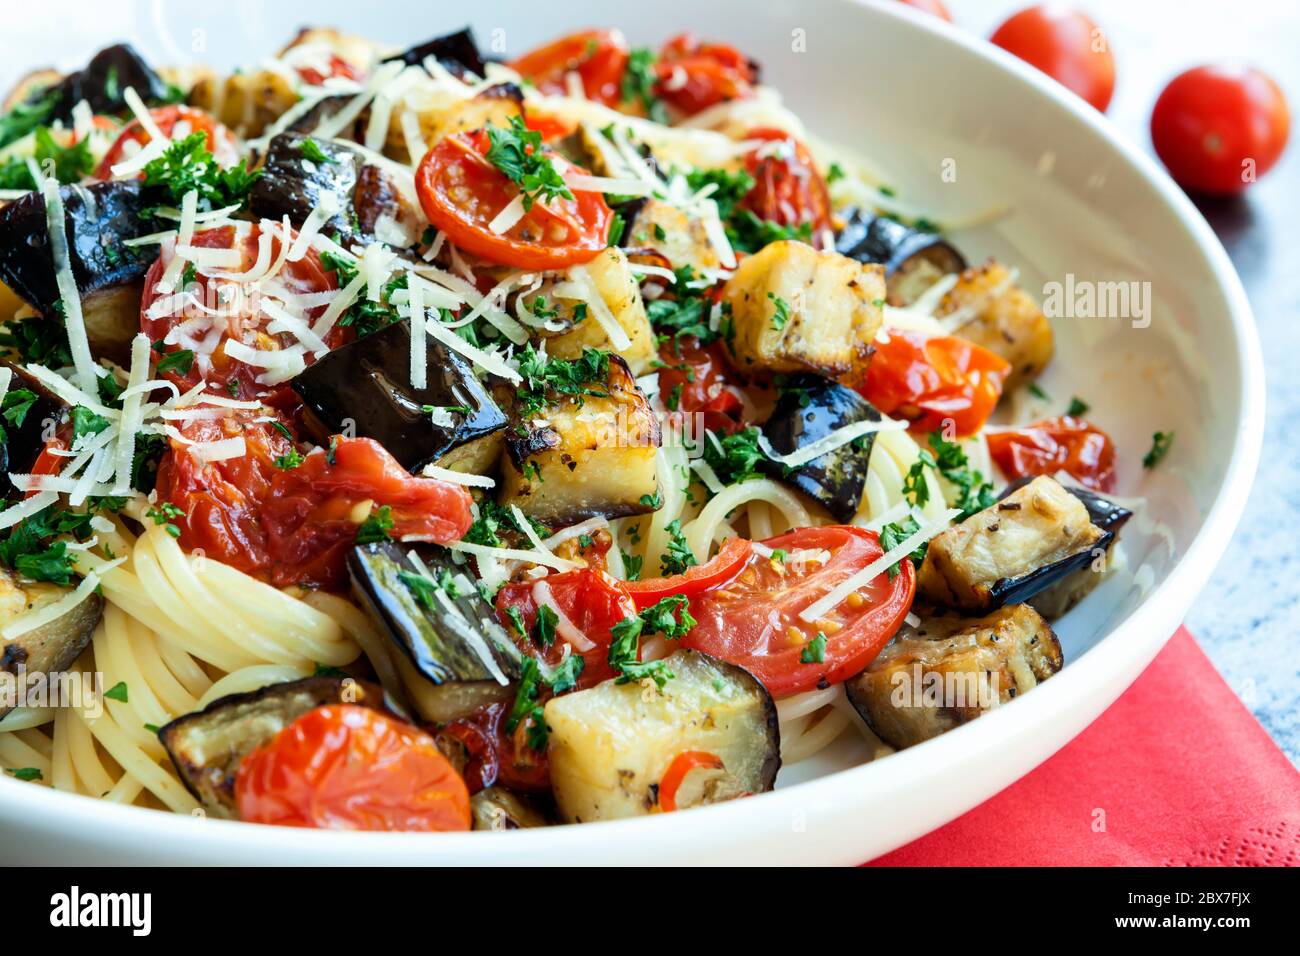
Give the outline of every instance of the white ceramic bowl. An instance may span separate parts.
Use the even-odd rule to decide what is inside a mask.
[[[1137,575],[1117,573],[1059,624],[1068,663],[1048,684],[967,726],[871,765],[859,765],[866,751],[851,733],[817,759],[784,772],[777,792],[686,813],[628,821],[512,832],[434,835],[358,834],[272,829],[117,806],[0,779],[0,860],[39,863],[308,863],[477,864],[860,863],[924,834],[995,794],[1056,751],[1096,717],[1133,681],[1175,629],[1223,551],[1247,498],[1261,446],[1264,394],[1260,349],[1247,299],[1219,242],[1175,185],[1097,113],[1027,66],[973,36],[892,2],[881,6],[841,0],[770,2],[659,0],[623,11],[617,24],[637,43],[659,43],[683,27],[735,44],[764,63],[766,77],[819,137],[862,152],[902,197],[945,218],[1007,204],[1011,216],[955,238],[971,260],[993,253],[1021,269],[1021,283],[1033,293],[1071,273],[1077,280],[1150,282],[1153,321],[1143,329],[1126,319],[1057,321],[1058,355],[1043,384],[1060,405],[1073,393],[1086,398],[1121,447],[1121,493],[1147,496],[1150,508],[1123,533],[1131,568]],[[109,40],[128,37],[159,63],[194,58],[227,67],[271,52],[300,25],[301,9],[247,0],[193,14],[156,2],[135,4],[134,17],[80,3],[47,3],[38,23],[7,23],[8,45],[25,59],[73,65]],[[473,19],[481,40],[504,39],[508,54],[575,28],[605,21],[612,8],[586,4],[509,2]],[[435,6],[316,1],[311,16],[403,45],[461,25],[460,14],[438,15]],[[1145,474],[1139,463],[1154,430],[1177,431],[1173,452],[1160,469]],[[955,161],[956,183],[939,176],[947,160]]]

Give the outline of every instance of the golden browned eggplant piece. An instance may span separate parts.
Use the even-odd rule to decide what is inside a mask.
[[[803,242],[780,240],[743,259],[723,290],[724,303],[730,307],[735,333],[731,348],[741,371],[765,371],[778,373],[815,372],[853,384],[864,374],[874,338],[882,322],[882,309],[886,293],[883,267],[876,264],[864,265],[835,252],[820,252]]]
[[[637,279],[630,269],[627,257],[622,249],[612,248],[606,250],[584,266],[596,292],[604,302],[615,320],[628,336],[632,344],[619,352],[635,376],[647,373],[657,356],[654,335],[649,322]],[[578,359],[587,347],[605,351],[614,351],[608,335],[592,314],[588,305],[586,318],[571,329],[547,339],[547,353],[553,357],[569,360]]]
[[[716,248],[709,238],[701,219],[690,217],[676,206],[656,199],[649,199],[639,205],[634,215],[628,222],[620,244],[628,249],[653,251],[666,257],[674,268],[690,267],[697,272],[716,272],[722,267]]]
[[[490,787],[475,794],[470,801],[473,830],[508,830],[548,826],[550,822],[529,797],[515,793],[501,787]]]
[[[918,575],[918,596],[939,606],[982,613],[1008,603],[1025,601],[1104,555],[1114,535],[1095,526],[1084,504],[1051,477],[1041,476],[931,540]]]
[[[897,748],[908,747],[941,734],[1025,693],[1057,672],[1064,662],[1059,641],[1047,622],[1029,606],[1005,607],[983,618],[974,620],[948,615],[923,620],[918,628],[906,628],[861,674],[846,683],[847,698],[880,739]]]
[[[1010,363],[1013,368],[1004,386],[1008,392],[1030,381],[1042,371],[1053,355],[1054,337],[1050,323],[1037,303],[1025,292],[1013,283],[1008,269],[991,259],[983,265],[967,268],[936,309],[936,318],[943,319],[959,314],[967,319],[954,330],[954,334],[994,352]]]
[[[279,731],[307,712],[327,704],[349,703],[383,710],[382,691],[375,686],[349,678],[319,676],[272,685],[251,692],[227,696],[214,701],[201,711],[181,716],[160,729],[157,733],[185,785],[211,815],[236,820],[235,781],[239,766],[245,756],[271,740]]]
[[[724,765],[720,771],[695,770],[683,781],[674,801],[680,809],[771,789],[781,762],[776,708],[766,688],[745,670],[693,650],[680,650],[665,660],[673,676],[659,693],[635,683],[618,684],[611,679],[588,689],[555,697],[545,706],[545,720],[550,728],[549,757],[552,787],[559,813],[568,823],[641,816],[659,808],[659,783],[678,754],[699,750],[719,757]]]
[[[511,419],[502,456],[499,502],[504,506],[518,505],[526,514],[542,522],[562,526],[596,516],[613,518],[654,511],[658,485],[654,459],[660,442],[659,424],[644,394],[639,390],[625,360],[610,354],[606,379],[586,383],[597,395],[553,396],[545,408],[525,416],[511,397],[511,389],[500,389],[496,395]]]
[[[199,77],[187,96],[188,103],[213,114],[225,125],[242,137],[257,137],[299,101],[300,97],[292,80],[281,71],[262,69],[223,77],[212,75]]]
[[[88,645],[102,614],[104,603],[102,596],[93,594],[56,619],[7,641],[0,640],[0,671],[17,676],[22,668],[29,675],[58,673],[72,666]],[[0,625],[5,625],[30,612],[38,610],[60,599],[69,589],[50,584],[25,582],[11,572],[0,568]],[[6,696],[0,696],[0,718],[12,708],[6,702]]]

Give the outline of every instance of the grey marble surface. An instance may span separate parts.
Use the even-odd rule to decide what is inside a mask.
[[[1107,34],[1117,61],[1117,90],[1108,115],[1125,134],[1150,151],[1149,120],[1151,108],[1167,80],[1191,65],[1236,58],[1265,70],[1283,87],[1292,109],[1292,139],[1279,164],[1238,200],[1197,202],[1223,242],[1246,286],[1257,320],[1267,368],[1267,416],[1263,460],[1239,530],[1220,561],[1216,573],[1189,614],[1186,622],[1220,672],[1292,761],[1300,765],[1300,433],[1300,167],[1300,3],[1291,0],[1077,0]],[[1009,14],[1027,5],[1023,0],[947,0],[958,24],[986,37]]]

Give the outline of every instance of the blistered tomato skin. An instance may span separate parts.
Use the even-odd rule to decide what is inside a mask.
[[[1098,492],[1114,492],[1116,480],[1116,451],[1113,441],[1104,431],[1081,419],[1066,416],[1040,421],[1018,429],[993,432],[986,435],[991,458],[1008,479],[1065,472],[1084,486]]]
[[[240,819],[246,822],[327,829],[381,831],[467,831],[470,827],[469,793],[465,784],[430,736],[417,728],[369,708],[346,704],[317,707],[283,729],[265,746],[244,757],[237,774],[235,792]]]

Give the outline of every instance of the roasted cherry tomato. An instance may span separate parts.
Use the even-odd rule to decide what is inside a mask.
[[[1004,22],[991,37],[992,42],[1047,74],[1103,112],[1108,107],[1115,86],[1115,65],[1107,37],[1091,19],[1079,12],[1049,4],[1032,7],[1017,13]]]
[[[327,73],[310,66],[299,66],[296,71],[305,83],[315,86],[321,86],[327,78],[343,78],[356,81],[361,79],[361,74],[352,64],[335,54],[330,54]]]
[[[161,133],[169,139],[181,139],[198,131],[206,134],[207,148],[219,165],[226,166],[234,165],[239,159],[237,144],[231,131],[205,111],[183,105],[171,105],[150,110],[150,116]],[[113,177],[112,166],[127,160],[151,140],[138,119],[134,119],[126,125],[108,150],[94,174],[94,179],[105,180]]]
[[[141,303],[141,328],[151,341],[165,343],[156,359],[188,347],[194,356],[186,372],[175,366],[162,374],[184,391],[206,380],[210,389],[245,400],[264,397],[284,387],[259,383],[264,370],[227,356],[224,344],[231,339],[260,350],[290,347],[299,340],[290,332],[270,333],[265,329],[273,319],[256,306],[260,295],[268,295],[229,279],[213,279],[196,271],[185,288],[203,307],[160,290],[157,286],[174,254],[174,244],[165,243],[159,256],[146,275]],[[258,260],[262,236],[260,225],[218,227],[196,232],[191,243],[198,248],[239,249],[242,262],[220,272],[245,272]],[[315,249],[308,249],[300,260],[284,262],[276,278],[293,295],[317,294],[337,289],[334,273],[324,271]],[[323,341],[332,349],[352,339],[352,329],[335,324]],[[268,233],[269,256],[273,261],[282,248],[277,233]],[[324,304],[305,310],[304,317],[311,323],[328,308]],[[307,365],[315,360],[310,350],[303,357]],[[217,285],[227,292],[222,298],[215,294]],[[297,234],[290,230],[291,241]]]
[[[1174,179],[1188,190],[1211,194],[1228,195],[1239,193],[1274,165],[1284,150],[1289,134],[1289,113],[1283,93],[1271,77],[1247,67],[1209,65],[1188,70],[1171,81],[1158,98],[1151,117],[1152,144]]]
[[[469,796],[466,785],[426,732],[369,708],[346,704],[317,707],[288,725],[267,744],[243,758],[236,777],[235,794],[240,819],[246,822],[330,829],[390,831],[464,831],[470,828]]]
[[[511,790],[530,791],[545,791],[550,789],[549,767],[546,753],[535,750],[527,743],[527,723],[521,720],[513,733],[506,732],[504,725],[511,711],[511,704],[497,703],[479,709],[467,717],[453,721],[442,731],[458,741],[465,748],[468,758],[464,771],[465,780],[472,794],[500,783]]]
[[[684,644],[746,668],[778,698],[844,680],[862,670],[893,636],[911,607],[915,589],[915,572],[909,560],[903,560],[892,581],[884,571],[814,622],[802,621],[799,613],[855,573],[862,570],[883,555],[877,534],[857,527],[827,526],[799,529],[764,542],[767,547],[785,551],[785,562],[753,554],[740,574],[729,583],[693,599],[690,608],[698,623],[683,639]],[[818,656],[819,633],[826,637]]]
[[[616,674],[608,662],[608,650],[612,639],[610,630],[623,619],[637,616],[637,608],[624,584],[603,571],[592,569],[581,569],[550,575],[537,581],[509,583],[502,587],[496,597],[497,616],[523,651],[551,666],[560,664],[566,643],[584,659],[584,669],[578,681],[578,688],[590,687]],[[561,622],[552,643],[546,646],[540,645],[533,637],[537,614],[539,590],[549,590],[551,599],[566,620]],[[522,616],[527,636],[519,636],[508,612],[516,608]],[[570,623],[577,633],[568,632]]]
[[[952,17],[942,0],[899,0],[904,4],[914,8],[923,12],[929,13],[947,21],[952,22]]]
[[[726,386],[731,384],[730,366],[724,345],[719,341],[702,348],[696,339],[687,337],[679,341],[668,341],[660,349],[661,366],[658,374],[659,394],[665,406],[672,412],[703,415],[703,427],[715,432],[732,433],[743,426],[743,404],[738,396]]]
[[[877,341],[861,392],[882,413],[908,419],[915,430],[927,432],[945,428],[950,421],[958,436],[972,435],[980,429],[998,402],[1006,376],[1011,370],[1009,363],[990,351],[958,337],[926,337],[921,333],[890,329],[887,341]]]
[[[1071,417],[1057,417],[1038,422],[1015,430],[990,432],[986,437],[991,457],[1009,480],[1025,476],[1052,475],[1063,470],[1084,486],[1102,492],[1113,492],[1115,485],[1115,448],[1108,434],[1083,420]]]
[[[537,49],[510,63],[510,67],[544,93],[562,95],[568,93],[568,73],[576,73],[581,80],[586,97],[615,108],[622,99],[622,82],[629,58],[628,45],[621,32],[616,30],[589,30],[570,35]]]
[[[761,219],[792,227],[808,225],[814,240],[831,226],[829,192],[808,150],[801,142],[779,129],[759,128],[746,133],[746,140],[762,140],[762,144],[746,156],[746,167],[756,183],[739,203]]]
[[[677,809],[676,802],[677,794],[687,775],[694,770],[724,770],[724,762],[715,754],[699,751],[686,751],[677,755],[669,765],[660,782],[658,793],[658,806],[662,812],[672,812]]]
[[[657,81],[655,93],[682,114],[689,116],[722,102],[751,95],[758,78],[757,66],[733,47],[718,43],[701,43],[693,34],[685,33],[672,38],[662,49],[656,65]]]
[[[462,486],[408,474],[379,443],[363,438],[336,438],[330,451],[318,448],[292,467],[283,467],[298,451],[277,425],[247,417],[190,420],[180,429],[184,442],[173,440],[158,469],[157,488],[159,500],[179,508],[179,516],[161,514],[178,528],[181,544],[279,586],[295,584],[336,588],[346,585],[346,553],[356,539],[360,524],[370,517],[388,516],[385,531],[395,538],[414,536],[443,543],[460,538],[472,522],[471,498]],[[243,437],[246,450],[243,456],[206,462],[189,451],[190,443],[215,441]]]
[[[525,124],[528,129],[541,134],[543,142],[552,142],[573,132],[576,127],[573,123],[554,116],[546,115],[532,111],[525,116]]]
[[[500,235],[489,228],[495,217],[519,195],[519,188],[486,158],[490,143],[485,129],[444,138],[425,155],[416,173],[417,190],[422,207],[434,227],[442,231],[457,246],[490,261],[525,269],[561,269],[589,261],[606,248],[612,212],[600,193],[572,189],[573,199],[558,198],[546,203],[539,198],[513,226]],[[571,174],[584,173],[578,166],[567,167]]]
[[[731,538],[723,545],[718,554],[704,564],[691,567],[681,574],[629,582],[624,585],[639,609],[651,607],[663,598],[675,595],[685,595],[692,598],[727,584],[744,568],[752,553],[751,542],[740,538]]]

